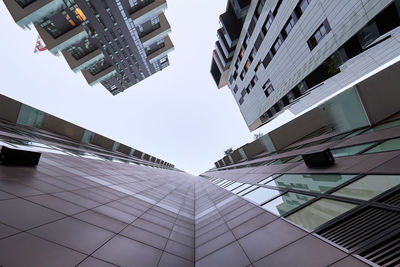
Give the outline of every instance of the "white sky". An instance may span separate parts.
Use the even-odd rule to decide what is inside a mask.
[[[252,140],[255,132],[266,132],[266,128],[250,133],[229,88],[217,89],[210,73],[211,56],[217,39],[216,32],[219,27],[218,18],[225,10],[227,0],[168,0],[168,8],[166,14],[172,29],[171,37],[176,50],[169,55],[170,66],[116,96],[112,96],[107,90],[100,85],[89,87],[81,73],[73,73],[62,56],[56,57],[47,52],[37,55],[33,53],[37,34],[35,30],[25,31],[16,25],[1,0],[0,2],[1,39],[0,46],[1,81],[0,93],[125,144],[172,163],[177,167],[192,174],[199,174],[212,167],[223,155],[223,151],[230,147],[236,148]]]

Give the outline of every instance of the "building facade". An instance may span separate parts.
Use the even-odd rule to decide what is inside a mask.
[[[399,62],[368,78],[317,107],[258,139],[235,150],[231,154],[216,162],[214,168],[206,172],[202,176],[218,186],[228,194],[234,194],[239,198],[250,202],[277,216],[282,220],[298,226],[309,234],[309,238],[316,238],[339,249],[350,257],[335,262],[326,255],[333,255],[306,243],[307,238],[291,236],[290,241],[281,244],[282,233],[275,233],[274,221],[251,219],[262,227],[239,241],[240,244],[253,244],[253,251],[243,250],[253,257],[252,266],[316,266],[399,266],[400,256],[397,245],[400,240],[400,230],[398,225],[400,218],[399,199],[400,193],[400,106],[390,98],[398,99],[398,76],[400,69]],[[310,167],[305,164],[303,155],[324,151],[329,148],[335,160],[335,164],[323,167]]]
[[[165,0],[154,0],[150,1],[140,0],[129,1],[125,0],[115,1],[104,0],[100,1],[72,0],[3,0],[6,6],[17,24],[23,28],[28,28],[33,24],[48,49],[53,54],[62,53],[72,71],[81,72],[90,86],[100,83],[114,95],[119,93],[157,72],[169,66],[168,53],[175,48],[167,34],[172,30],[163,12],[167,5]]]
[[[267,169],[263,166],[239,168],[232,170],[219,169],[206,172],[201,177],[188,174],[144,156],[140,159],[126,155],[129,149],[110,143],[106,144],[104,138],[93,137],[90,142],[76,141],[82,131],[59,119],[53,124],[56,119],[49,115],[7,98],[1,97],[0,145],[21,150],[34,150],[42,153],[37,167],[0,165],[0,261],[3,266],[147,266],[187,267],[234,266],[370,266],[365,255],[359,256],[320,237],[325,235],[326,227],[319,227],[318,236],[312,232],[313,227],[327,220],[325,216],[334,216],[342,213],[348,218],[346,211],[362,215],[354,216],[354,220],[377,210],[393,223],[382,225],[384,230],[393,230],[390,234],[394,243],[397,231],[397,213],[392,194],[386,204],[379,204],[381,199],[368,202],[364,199],[387,189],[398,180],[396,175],[379,175],[386,182],[359,200],[348,197],[354,182],[368,180],[367,186],[375,176],[354,175],[361,170],[353,168],[351,174],[321,175],[300,175],[302,166],[297,161],[297,171],[286,168]],[[392,152],[383,157],[370,159],[375,165],[369,164],[370,169],[386,160],[395,169],[399,151]],[[333,196],[320,195],[345,181],[349,184]],[[400,132],[389,128],[391,135],[386,133],[384,138],[391,138]],[[382,134],[378,133],[370,139],[382,138]],[[354,242],[358,240],[357,234],[351,232]],[[273,203],[262,204],[275,196]],[[269,185],[256,184],[261,179]],[[277,184],[272,185],[269,181],[273,178]],[[278,173],[287,171],[289,172],[278,177]],[[389,147],[382,142],[382,149]],[[338,167],[343,168],[342,163],[338,161]],[[290,178],[288,173],[298,174]],[[371,247],[370,251],[375,252],[376,247]],[[390,122],[393,127],[397,122]]]
[[[300,114],[329,95],[355,82],[375,69],[384,65],[400,55],[398,38],[400,21],[400,4],[398,0],[370,1],[354,0],[350,1],[276,0],[256,0],[250,1],[228,0],[226,12],[220,16],[221,27],[218,31],[218,40],[212,57],[211,74],[219,88],[228,85],[250,130],[254,130],[275,118],[287,109],[296,115]]]

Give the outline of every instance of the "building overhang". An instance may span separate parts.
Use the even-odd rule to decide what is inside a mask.
[[[150,63],[152,63],[152,64],[164,57],[169,53],[174,50],[174,47],[172,42],[168,35],[165,37],[164,38],[164,46],[161,48],[148,55],[148,57],[147,57]]]
[[[141,24],[150,18],[159,14],[163,12],[163,11],[167,6],[166,0],[155,0],[155,1],[138,10],[133,12],[131,15],[131,17],[135,25]]]
[[[99,73],[95,75],[92,75],[89,71],[85,70],[85,69],[81,71],[86,80],[88,84],[92,86],[110,77],[115,74],[116,74],[116,71],[113,65],[103,70]]]
[[[63,55],[66,60],[72,71],[77,72],[82,70],[94,63],[94,62],[98,61],[104,57],[103,52],[99,49],[97,49],[91,52],[78,60],[76,59],[69,53],[64,49],[62,52]]]
[[[58,52],[67,48],[85,38],[89,36],[81,24],[75,27],[69,31],[56,38],[52,36],[44,29],[38,24],[34,24],[36,29],[43,40],[43,41],[48,49],[52,54],[56,54]]]
[[[165,37],[171,30],[170,24],[168,22],[163,12],[159,16],[160,26],[159,28],[147,34],[140,38],[141,41],[144,47],[148,46],[153,43],[157,40]]]

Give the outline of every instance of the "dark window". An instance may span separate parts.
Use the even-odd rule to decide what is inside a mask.
[[[259,61],[259,62],[255,68],[255,72],[257,72],[261,65],[261,61]]]
[[[268,53],[265,58],[264,57],[263,64],[264,68],[268,68],[267,67],[271,61],[272,59],[271,53]]]
[[[271,14],[269,14],[266,19],[263,25],[262,30],[263,34],[266,35],[269,29],[270,28],[273,21],[273,16],[272,18]]]
[[[255,16],[257,20],[261,14],[263,8],[265,3],[265,0],[259,0],[257,6],[255,10],[254,16]]]
[[[245,70],[242,70],[241,74],[240,75],[240,79],[243,80],[246,73]]]
[[[310,38],[307,42],[309,46],[310,50],[313,50],[323,38],[330,30],[330,28],[327,20],[324,21],[324,22]]]
[[[273,15],[275,18],[277,14],[281,5],[283,0],[278,0],[278,2],[273,12]]]
[[[386,33],[399,26],[400,26],[400,20],[397,8],[395,3],[393,3],[390,5],[377,15],[374,19],[376,23],[380,35],[382,35]]]
[[[312,0],[301,0],[298,4],[295,9],[295,12],[298,18],[302,17],[301,16],[305,11],[311,1]]]
[[[243,105],[242,104],[244,101],[243,95],[239,100],[239,105]]]
[[[264,91],[266,97],[270,97],[269,96],[274,90],[274,89],[270,80],[269,78],[264,84],[262,87]]]
[[[233,90],[235,94],[236,94],[238,90],[238,86],[236,85],[235,84],[234,90]]]
[[[231,75],[229,79],[229,83],[232,84],[233,80],[233,75]]]
[[[234,79],[236,80],[238,73],[237,75],[237,71],[234,71],[233,76]]]
[[[266,112],[269,118],[273,116],[272,112],[270,111],[272,110],[267,110],[267,112]]]
[[[290,16],[281,33],[284,39],[286,39],[286,38],[294,26],[296,22],[295,21],[293,17],[294,16]]]
[[[272,48],[271,51],[273,55],[275,55],[279,49],[282,44],[282,41],[280,37],[278,35],[278,37],[274,43]]]
[[[255,48],[254,47],[251,51],[250,56],[249,54],[249,59],[250,63],[251,63],[256,55],[257,52]]]
[[[257,20],[254,18],[253,17],[249,25],[248,30],[248,35],[252,35],[253,32],[256,25]]]
[[[260,33],[255,42],[254,47],[258,52],[260,46],[261,46],[263,40],[263,36],[262,33]]]

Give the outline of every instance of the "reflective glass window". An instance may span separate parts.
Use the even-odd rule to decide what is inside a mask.
[[[323,224],[348,211],[357,206],[357,205],[352,204],[334,200],[326,199],[321,199],[303,208],[287,217],[286,218],[294,223],[299,225],[309,230],[313,230]]]
[[[230,190],[234,189],[239,186],[243,184],[242,183],[236,182],[234,182],[234,183],[226,187],[225,188],[225,189],[230,191]]]
[[[314,198],[313,196],[309,196],[307,195],[290,192],[278,197],[273,200],[268,202],[262,206],[262,207],[271,212],[278,215],[282,215],[296,208],[310,200]]]
[[[344,187],[333,193],[333,195],[341,196],[360,199],[364,200],[368,200],[396,186],[400,184],[400,175],[367,175],[356,181]]]
[[[278,195],[279,193],[279,191],[267,188],[263,188],[261,187],[245,195],[244,196],[244,197],[249,199],[258,204],[261,204],[266,201]]]
[[[373,143],[364,144],[352,146],[342,148],[334,149],[331,150],[333,156],[336,157],[349,156],[357,154],[371,146],[377,143],[375,142]]]
[[[242,196],[249,192],[258,187],[259,186],[253,185],[249,187],[242,191],[237,194],[241,196]]]
[[[257,183],[260,184],[264,184],[270,181],[276,177],[280,175],[281,174],[273,174],[275,175],[268,176],[268,177],[264,179]]]
[[[236,194],[237,193],[251,186],[250,184],[242,184],[242,185],[232,190],[231,192]]]
[[[276,186],[306,191],[310,192],[314,192],[323,193],[330,190],[343,183],[357,176],[355,175],[350,175],[328,174],[285,174],[268,183],[267,185]]]
[[[397,150],[400,150],[400,138],[395,138],[397,139],[391,139],[384,142],[372,148],[365,152],[365,154],[381,152]]]

